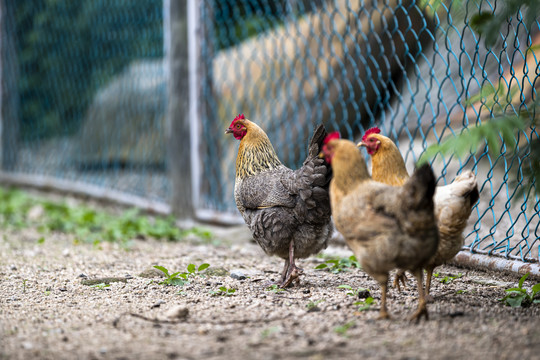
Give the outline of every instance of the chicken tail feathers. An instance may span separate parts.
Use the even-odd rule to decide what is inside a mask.
[[[323,124],[319,124],[316,128],[312,137],[309,144],[308,151],[309,154],[308,159],[310,158],[317,157],[322,149],[323,142],[326,136],[327,136],[327,132]]]
[[[435,192],[436,183],[434,174],[429,164],[424,164],[416,169],[414,173],[408,181],[404,184],[403,189],[404,200],[406,203],[407,208],[414,209],[433,209],[433,196]]]

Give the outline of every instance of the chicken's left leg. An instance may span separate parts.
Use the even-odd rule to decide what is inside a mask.
[[[295,265],[294,252],[294,240],[291,240],[289,247],[289,260],[288,258],[289,267],[285,277],[282,282],[281,287],[284,288],[288,286],[296,279],[301,275],[303,271]]]
[[[433,301],[433,297],[430,295],[430,291],[432,276],[434,269],[433,265],[426,268],[427,275],[426,278],[425,292],[426,302],[430,302]]]
[[[428,313],[424,294],[423,283],[423,271],[421,268],[413,271],[413,275],[414,275],[417,281],[419,301],[418,307],[416,311],[410,319],[411,321],[415,320],[418,322],[422,316],[425,316],[426,320],[428,319]]]

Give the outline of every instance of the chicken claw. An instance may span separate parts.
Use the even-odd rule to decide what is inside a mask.
[[[396,274],[393,282],[393,286],[396,287],[399,292],[401,292],[400,282],[402,284],[404,289],[407,288],[407,277],[404,271],[399,270]]]

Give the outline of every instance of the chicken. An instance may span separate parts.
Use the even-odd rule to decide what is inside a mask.
[[[430,299],[430,288],[433,271],[438,266],[443,264],[454,257],[461,249],[464,243],[463,232],[474,205],[479,198],[476,176],[470,171],[465,171],[454,179],[451,184],[437,187],[434,198],[435,206],[435,215],[437,219],[440,239],[437,251],[425,268],[427,272],[426,283],[426,296]],[[372,128],[367,131],[358,145],[366,147],[368,153],[372,158],[372,176],[373,180],[393,186],[400,186],[410,179],[404,161],[395,143],[386,136],[381,135],[379,128]],[[399,271],[395,277],[394,284],[400,290],[400,282],[405,285],[406,278],[404,272]]]
[[[387,284],[390,270],[397,269],[410,270],[417,279],[419,300],[418,307],[411,319],[419,320],[423,316],[429,318],[423,288],[423,273],[422,269],[435,253],[438,243],[438,234],[434,212],[433,196],[435,189],[435,178],[429,165],[422,166],[414,174],[412,178],[401,187],[395,187],[373,181],[368,172],[364,158],[353,142],[339,139],[339,135],[332,133],[325,140],[322,154],[332,167],[333,177],[330,186],[330,198],[333,217],[336,228],[343,236],[365,271],[379,283],[381,288],[381,305],[379,318],[389,318],[386,304]]]
[[[304,272],[295,265],[295,258],[304,258],[317,253],[326,247],[333,230],[331,218],[328,188],[331,176],[331,170],[324,160],[318,157],[322,144],[327,133],[322,124],[317,127],[309,145],[307,158],[299,169],[291,170],[281,163],[266,133],[257,125],[247,119],[242,113],[234,119],[226,131],[233,134],[240,142],[236,163],[236,175],[234,193],[236,205],[256,241],[267,255],[276,255],[284,259],[285,263],[279,285],[286,288]]]

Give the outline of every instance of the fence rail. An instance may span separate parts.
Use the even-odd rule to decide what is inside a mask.
[[[524,114],[534,117],[540,73],[540,26],[537,20],[527,28],[522,11],[517,11],[497,33],[496,44],[488,47],[471,25],[474,16],[482,12],[498,14],[504,6],[503,1],[325,0],[157,1],[145,0],[73,3],[68,1],[1,1],[0,6],[1,60],[2,181],[82,192],[143,207],[214,221],[239,223],[233,199],[234,163],[238,144],[222,134],[234,116],[242,112],[265,129],[285,165],[298,167],[306,155],[307,139],[317,123],[323,122],[330,129],[339,129],[345,138],[358,139],[367,128],[376,125],[396,141],[410,169],[428,145],[504,114]],[[476,172],[481,193],[467,228],[465,253],[501,257],[538,265],[540,248],[539,199],[523,182],[523,172],[531,155],[529,145],[539,140],[535,126],[516,133],[516,149],[503,142],[496,155],[486,147],[459,160],[456,156],[438,157],[433,164],[440,185],[448,183],[465,168]]]

